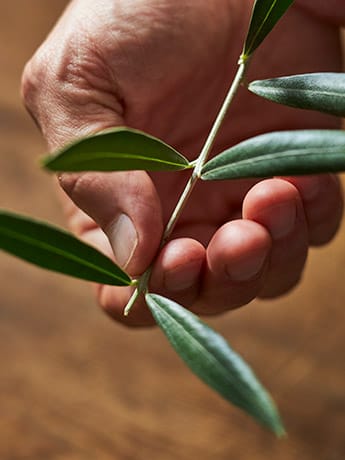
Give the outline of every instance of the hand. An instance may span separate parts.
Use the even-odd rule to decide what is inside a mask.
[[[185,1],[167,0],[99,0],[73,0],[49,36],[25,68],[23,80],[23,92],[26,105],[38,123],[51,149],[57,148],[76,137],[118,125],[135,127],[161,138],[190,158],[195,158],[203,144],[231,80],[244,38],[253,1],[246,0]],[[159,253],[155,261],[151,281],[151,291],[162,293],[201,314],[214,314],[246,304],[255,297],[274,297],[286,292],[300,280],[309,245],[318,245],[329,241],[336,231],[342,214],[342,197],[337,177],[327,174],[310,177],[271,178],[261,181],[248,181],[200,183],[193,194],[171,240]],[[74,232],[111,256],[133,276],[137,277],[148,267],[156,255],[164,226],[186,182],[185,172],[148,174],[144,172],[64,174],[58,179],[66,193],[65,206],[70,226]],[[323,21],[296,3],[254,57],[248,79],[315,71],[338,71],[341,64],[339,30],[325,11]],[[230,111],[214,150],[218,152],[238,141],[261,132],[281,129],[338,127],[338,121],[331,117],[311,112],[299,111],[268,103],[242,90]],[[131,325],[152,324],[152,318],[140,300],[127,319],[121,314],[130,294],[130,288],[97,286],[97,294],[100,305],[115,318]]]

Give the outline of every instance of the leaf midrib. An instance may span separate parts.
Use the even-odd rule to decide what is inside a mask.
[[[278,86],[276,87],[272,86],[258,85],[257,88],[263,88],[266,90],[273,92],[293,92],[314,93],[322,93],[322,95],[326,95],[338,97],[341,96],[345,97],[344,93],[338,92],[324,91],[320,88],[312,89],[290,88],[292,87],[286,88],[282,86]],[[253,85],[254,88],[256,88],[256,85]],[[251,89],[250,86],[249,89]]]
[[[248,47],[248,52],[249,54],[252,52],[250,51],[253,45],[253,44],[257,38],[264,26],[267,21],[269,16],[276,5],[278,0],[275,0],[272,4],[260,26],[257,31],[256,34],[254,34],[253,38],[249,46]]]
[[[345,157],[345,146],[338,146],[333,148],[331,147],[327,148],[323,147],[314,148],[309,151],[305,149],[301,148],[302,149],[283,150],[276,152],[270,153],[265,155],[255,156],[248,158],[240,160],[236,160],[231,163],[225,164],[209,170],[205,172],[205,175],[230,167],[235,167],[240,164],[252,163],[254,161],[257,163],[271,159],[281,160],[281,158],[276,158],[277,154],[283,154],[284,158],[288,158],[299,157],[303,152],[305,156],[306,155],[319,155],[323,153],[327,155],[328,150],[334,153],[342,153],[343,151]]]
[[[168,313],[155,301],[156,304],[163,314],[169,317],[173,322],[177,324],[178,328],[182,329],[182,330],[187,332],[188,336],[192,338],[192,340],[198,347],[198,348],[207,352],[207,354],[215,364],[220,366],[222,374],[229,383],[236,393],[241,401],[242,401],[245,407],[249,407],[248,406],[245,401],[243,401],[243,397],[241,394],[238,394],[238,390],[235,388],[233,379],[229,378],[231,375],[226,369],[223,363],[216,358],[205,346],[185,329],[173,316]],[[251,400],[257,407],[257,399],[253,399],[252,391],[249,395],[250,402]],[[261,387],[259,391],[264,391]]]
[[[71,153],[69,152],[63,160],[66,161],[66,159],[71,159],[71,161],[67,161],[68,164],[84,163],[94,161],[96,160],[101,161],[105,159],[114,160],[120,159],[137,160],[142,160],[146,162],[151,162],[163,164],[167,164],[175,166],[186,166],[190,163],[181,156],[181,163],[170,161],[165,160],[160,158],[143,156],[138,154],[133,155],[124,153],[116,153],[116,154],[109,152],[97,152],[97,155],[101,155],[99,158],[95,157],[96,153],[91,152],[75,153]],[[51,163],[61,161],[62,157],[51,157]],[[78,158],[74,159],[72,155],[80,155],[79,160]],[[48,164],[49,166],[49,159]]]
[[[88,267],[110,276],[113,278],[126,282],[126,280],[120,277],[114,273],[110,271],[104,269],[68,252],[67,253],[60,249],[47,243],[40,241],[39,242],[35,239],[12,230],[9,230],[4,228],[0,228],[0,234],[2,233],[8,236],[13,239],[17,238],[19,240],[31,244],[31,246],[36,247],[47,250],[47,252],[61,256]],[[110,263],[112,261],[109,259]]]

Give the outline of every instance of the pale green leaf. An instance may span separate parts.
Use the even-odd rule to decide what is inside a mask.
[[[158,139],[142,132],[124,127],[119,127],[80,139],[65,147],[51,156],[47,156],[43,161],[43,166],[52,171],[62,171],[66,172],[81,171],[112,171],[135,170],[160,171],[182,170],[190,167],[189,161],[170,146]]]
[[[238,354],[233,351],[223,337],[222,337],[189,311],[172,301],[161,296],[153,294],[146,294],[146,301],[157,323],[165,334],[173,347],[193,372],[208,385],[216,391],[228,401],[241,408],[261,423],[268,427],[279,436],[285,432],[278,413],[272,400],[249,367]]]
[[[299,175],[345,171],[345,132],[338,130],[301,130],[299,131],[290,131],[274,132],[257,136],[244,141],[226,150],[209,161],[202,170],[202,180],[215,180],[272,176],[279,175]]]
[[[29,218],[5,211],[0,211],[0,249],[43,268],[86,280],[105,284],[122,286],[131,284],[131,278],[123,271],[110,259],[92,247],[84,243],[67,232],[47,224]]]
[[[266,99],[282,104],[293,107],[318,111],[339,116],[345,116],[345,73],[313,73],[309,74],[296,75],[251,82],[248,88],[250,91]]]
[[[245,42],[242,57],[244,59],[249,57],[262,42],[280,19],[295,0],[256,0],[254,5],[251,19],[247,36]]]

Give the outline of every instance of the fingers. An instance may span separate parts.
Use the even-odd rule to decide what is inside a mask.
[[[190,238],[180,238],[168,242],[161,251],[155,263],[152,273],[150,288],[152,291],[169,297],[173,296],[174,300],[183,303],[188,306],[192,305],[199,294],[200,286],[202,282],[202,276],[204,265],[206,251],[202,244],[195,240]]]
[[[341,192],[337,179],[331,175],[264,180],[253,186],[246,196],[243,205],[243,219],[235,220],[227,223],[217,230],[206,249],[198,242],[189,238],[178,238],[168,243],[157,258],[153,270],[150,288],[154,292],[160,293],[179,302],[199,314],[214,314],[244,305],[256,297],[273,297],[285,293],[297,284],[303,271],[310,242],[317,244],[327,241],[334,233],[339,224],[342,208]],[[142,304],[136,307],[136,321],[147,324],[152,320],[144,314],[145,308]]]
[[[195,312],[202,314],[215,314],[245,304],[251,300],[259,293],[265,279],[264,275],[267,268],[271,246],[271,238],[268,232],[263,226],[248,220],[236,220],[223,225],[216,233],[209,244],[207,250],[198,242],[190,238],[179,238],[171,241],[163,248],[154,264],[150,284],[150,291],[164,295],[178,302]],[[126,324],[128,319],[121,317],[121,301],[112,297],[115,291],[104,288],[102,293],[107,295],[107,304],[111,305],[110,312],[112,316]],[[153,320],[147,314],[142,300],[131,311],[131,321],[136,325],[148,325]]]
[[[285,292],[295,285],[300,278],[305,263],[309,242],[307,219],[300,194],[295,186],[283,179],[270,179],[258,183],[247,193],[243,205],[243,219],[229,222],[216,231],[206,250],[203,268],[198,276],[197,269],[193,275],[195,277],[190,289],[189,303],[184,305],[201,314],[214,314],[246,304],[258,296],[276,296]],[[188,276],[182,263],[179,267],[179,277]],[[188,259],[188,248],[184,248],[184,256]],[[170,289],[168,296],[173,297],[177,295]],[[180,293],[181,302],[188,297]],[[180,244],[177,239],[175,245]],[[175,265],[180,264],[175,260]]]
[[[338,177],[332,174],[324,174],[317,176],[289,177],[283,179],[293,184],[299,191],[302,199],[308,225],[309,241],[310,245],[319,245],[324,244],[332,239],[339,227],[341,220],[343,209],[343,198],[341,186]]]
[[[188,238],[180,238],[170,242],[162,251],[155,264],[150,287],[153,292],[158,292],[177,301],[199,314],[214,314],[243,305],[258,295],[265,280],[265,274],[267,270],[272,243],[270,234],[265,227],[249,220],[238,219],[222,226],[214,235],[206,249],[196,241]]]
[[[246,194],[243,206],[243,218],[229,222],[217,229],[206,250],[198,241],[188,238],[180,238],[170,241],[159,254],[153,268],[150,286],[150,290],[164,295],[177,301],[186,307],[200,314],[214,314],[244,305],[256,297],[273,297],[283,294],[296,285],[300,278],[304,267],[310,239],[317,243],[323,242],[333,234],[338,225],[342,207],[341,195],[338,182],[330,174],[314,178],[269,179],[258,183]],[[112,316],[126,324],[139,326],[152,324],[152,320],[145,306],[143,299],[134,307],[129,318],[122,317],[122,309],[129,296],[129,291],[104,287],[100,297],[102,305]],[[326,195],[325,202],[320,198]],[[317,229],[321,225],[322,231]]]
[[[265,282],[260,292],[262,297],[271,297],[283,294],[293,287],[299,280],[305,264],[309,243],[307,222],[301,198],[297,189],[290,183],[281,179],[269,179],[256,184],[248,193],[243,204],[243,214],[244,218],[250,219],[266,228],[272,239],[272,244],[267,271],[265,275]]]
[[[199,293],[200,284],[202,281],[202,274],[205,257],[205,250],[203,246],[195,240],[188,238],[180,238],[168,242],[159,254],[154,264],[150,281],[150,292],[157,293],[164,295],[180,303],[188,308],[194,303]],[[130,297],[132,290],[127,288],[117,288],[106,286],[98,287],[98,297],[101,305],[106,312],[113,318],[128,326],[147,326],[155,324],[142,296],[134,305],[129,316],[123,316],[123,309]]]
[[[206,264],[201,292],[195,308],[198,312],[206,314],[214,314],[246,304],[254,298],[259,293],[265,278],[271,247],[271,238],[266,228],[250,220],[235,220],[224,225],[216,232],[208,246]]]

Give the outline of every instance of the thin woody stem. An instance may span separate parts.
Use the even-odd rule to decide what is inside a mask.
[[[238,70],[214,123],[198,158],[192,175],[187,184],[172,214],[166,227],[162,241],[166,242],[166,241],[170,236],[174,228],[179,217],[182,212],[193,189],[198,179],[200,178],[202,169],[207,159],[214,144],[217,135],[235,95],[237,92],[244,77],[246,66],[246,62],[240,62]]]
[[[198,177],[200,177],[202,168],[204,165],[214,144],[217,135],[226,115],[231,104],[243,80],[247,66],[247,62],[240,61],[238,69],[234,79],[226,96],[223,103],[210,132],[202,150],[200,154],[195,168],[195,172]]]
[[[243,80],[248,62],[240,59],[238,70],[212,127],[200,154],[195,162],[195,166],[192,174],[187,183],[167,224],[161,241],[160,248],[164,246],[171,235],[180,216],[197,182],[201,178],[202,169],[205,164],[214,144],[217,135],[221,127],[228,110]],[[152,269],[152,264],[144,273],[139,280],[138,285],[132,295],[124,310],[124,315],[127,316],[130,310],[139,296],[146,290]]]

